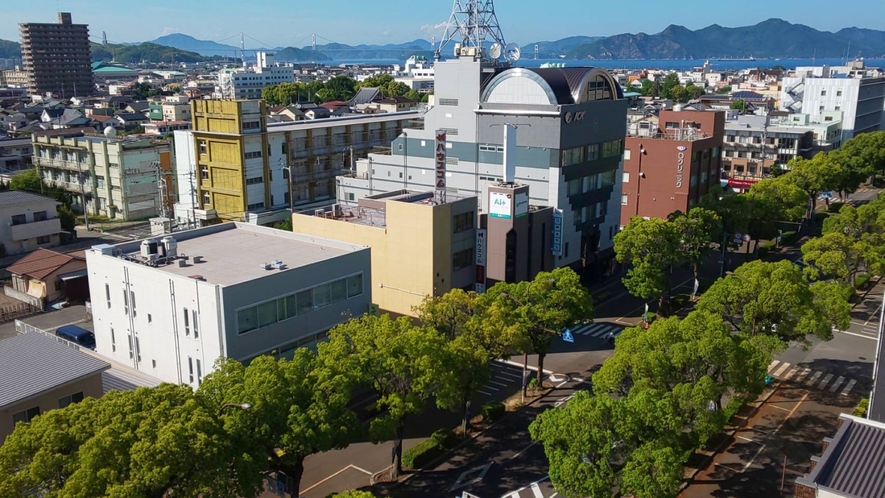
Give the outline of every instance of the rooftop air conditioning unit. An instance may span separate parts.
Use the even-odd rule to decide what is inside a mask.
[[[316,209],[315,212],[315,216],[320,217],[324,217],[325,215],[325,211],[322,209]]]
[[[260,267],[264,270],[270,270],[272,267],[271,263],[266,263],[260,263]]]

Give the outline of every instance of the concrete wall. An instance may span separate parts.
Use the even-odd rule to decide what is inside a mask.
[[[102,373],[97,373],[73,382],[42,393],[34,397],[0,410],[0,446],[7,436],[13,432],[14,428],[13,417],[16,413],[39,406],[41,414],[59,408],[59,399],[79,392],[83,393],[84,397],[100,398],[103,394]]]
[[[32,251],[40,247],[47,248],[58,246],[60,242],[58,230],[59,225],[56,208],[57,202],[47,197],[45,200],[27,204],[0,208],[0,242],[4,247],[6,254],[17,254]],[[13,240],[13,231],[19,237],[23,236],[22,228],[28,229],[28,223],[40,228],[40,233],[53,232],[48,243],[39,244],[36,238],[29,238],[21,240]],[[25,215],[26,225],[11,226],[13,215]],[[34,212],[46,211],[48,221],[34,223]]]

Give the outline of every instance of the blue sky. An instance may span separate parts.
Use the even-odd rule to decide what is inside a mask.
[[[18,22],[54,22],[56,10],[71,11],[75,22],[89,24],[91,33],[99,38],[104,30],[111,42],[147,41],[169,33],[181,32],[203,39],[219,41],[242,32],[270,46],[303,46],[310,43],[310,34],[315,33],[324,39],[347,44],[370,43],[397,43],[420,38],[441,37],[452,6],[452,0],[253,0],[151,0],[147,2],[87,0],[0,0],[0,39],[19,41]],[[550,0],[543,2],[524,0],[498,0],[495,7],[506,39],[523,44],[575,35],[609,35],[627,32],[657,33],[670,24],[680,24],[694,30],[715,23],[725,26],[742,26],[775,17],[829,31],[851,26],[885,30],[885,0],[851,0],[838,4],[822,0],[762,0],[687,2],[651,0],[634,0],[630,2],[612,2],[596,0]],[[257,42],[247,39],[247,48],[259,46]],[[224,43],[239,44],[236,35]]]

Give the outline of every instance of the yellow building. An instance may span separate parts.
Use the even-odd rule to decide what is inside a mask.
[[[287,219],[290,208],[301,209],[333,203],[336,196],[336,176],[350,170],[353,162],[377,147],[387,147],[411,121],[419,117],[416,111],[310,120],[291,123],[268,123],[265,102],[260,100],[191,100],[192,130],[176,131],[176,166],[179,182],[179,202],[176,208],[176,218],[193,217],[203,223],[233,220],[261,224],[269,224]],[[193,192],[187,179],[193,177]]]
[[[433,192],[418,192],[398,191],[360,199],[357,207],[330,206],[313,212],[297,213],[291,218],[294,232],[367,246],[371,248],[372,280],[372,300],[381,310],[397,314],[414,316],[413,308],[427,295],[439,296],[455,288],[473,290],[476,278],[475,265],[477,197],[455,198],[450,194],[447,202],[436,202]]]

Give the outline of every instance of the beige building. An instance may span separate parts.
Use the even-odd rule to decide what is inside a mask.
[[[0,445],[11,434],[18,422],[29,422],[42,413],[81,401],[87,397],[101,398],[103,391],[102,372],[111,368],[109,363],[75,349],[53,337],[33,332],[0,341]]]
[[[361,198],[357,207],[331,206],[311,212],[293,214],[293,232],[368,246],[371,248],[372,282],[372,302],[382,310],[401,315],[414,315],[413,308],[429,295],[440,296],[455,288],[474,289],[476,275],[475,266],[477,197],[455,197],[450,194],[447,202],[436,202],[433,192],[396,191],[390,193]]]
[[[58,202],[50,198],[24,191],[6,191],[0,193],[0,251],[4,255],[18,254],[28,252],[40,248],[56,247],[60,244],[61,225],[56,210]]]
[[[11,296],[32,304],[39,305],[40,309],[45,309],[46,305],[67,298],[82,301],[88,301],[88,287],[85,255],[83,251],[63,253],[41,248],[31,253],[9,266],[8,270],[12,277],[12,288],[15,292],[5,291]]]
[[[28,83],[28,73],[17,66],[13,69],[0,72],[0,86],[14,87],[21,88],[27,87]]]

